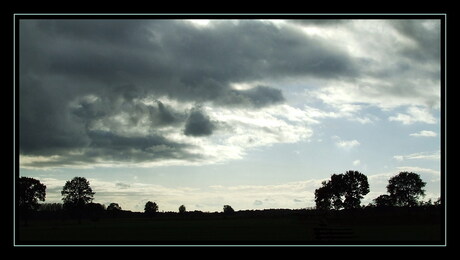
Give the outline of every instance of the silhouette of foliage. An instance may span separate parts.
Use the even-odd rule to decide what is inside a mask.
[[[223,209],[224,214],[233,214],[235,212],[233,208],[229,205],[225,205],[224,204]]]
[[[122,209],[119,205],[118,203],[110,203],[106,210],[107,210],[109,216],[115,217],[119,216],[121,211],[122,211]]]
[[[323,186],[315,190],[315,196],[316,208],[322,210],[327,210],[331,208],[332,206],[332,189],[330,184],[330,181],[323,181],[322,184]]]
[[[357,171],[348,171],[344,174],[334,174],[331,176],[331,180],[322,182],[322,187],[315,190],[315,201],[317,209],[328,210],[332,208],[337,210],[343,208],[348,209],[359,208],[363,196],[369,193],[369,186],[367,178],[365,175]]]
[[[395,206],[417,206],[419,197],[425,195],[424,190],[426,183],[422,181],[419,175],[415,173],[409,172],[400,172],[399,174],[389,179],[389,183],[387,186],[387,190],[394,203]]]
[[[158,205],[154,202],[148,201],[145,205],[144,209],[144,213],[150,216],[152,216],[156,213],[158,212]]]
[[[345,209],[351,209],[360,207],[361,200],[364,196],[370,192],[367,177],[363,174],[357,171],[347,171],[343,176],[342,182],[343,180],[344,197],[344,201],[343,205]]]
[[[92,202],[95,192],[93,192],[89,182],[83,177],[74,177],[71,181],[67,181],[64,186],[61,192],[62,196],[64,196],[62,199],[64,203],[64,207],[69,213],[75,217],[77,217],[80,223],[82,215],[83,214],[84,206],[89,203]]]
[[[179,208],[179,213],[180,213],[182,214],[186,212],[186,207],[183,205],[182,204]]]
[[[36,211],[39,207],[38,201],[45,201],[46,193],[46,186],[39,181],[33,178],[27,177],[21,177],[18,182],[19,184],[19,208],[21,216],[24,218],[26,226],[28,221],[28,217],[31,211]]]
[[[74,177],[71,181],[67,181],[64,186],[61,192],[62,196],[64,196],[62,200],[64,201],[64,207],[69,206],[81,206],[86,204],[92,202],[95,192],[93,192],[89,182],[83,177]]]
[[[380,196],[374,199],[373,201],[376,207],[387,207],[394,206],[394,201],[392,197],[388,195],[380,195]]]
[[[33,178],[27,177],[21,177],[19,180],[19,208],[27,210],[37,210],[39,206],[38,201],[45,201],[46,193],[46,186],[39,181]]]
[[[119,205],[118,203],[110,203],[108,207],[107,206],[107,211],[121,211],[122,209]]]

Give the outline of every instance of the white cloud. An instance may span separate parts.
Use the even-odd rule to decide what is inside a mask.
[[[355,166],[357,166],[361,164],[361,161],[360,160],[356,160],[351,163]]]
[[[334,104],[333,107],[335,111],[327,111],[316,108],[306,105],[304,106],[304,110],[307,115],[312,119],[314,123],[320,123],[314,119],[331,118],[344,118],[348,120],[358,122],[362,124],[372,123],[375,119],[374,116],[372,120],[369,116],[361,116],[359,112],[363,108],[359,105],[353,104]]]
[[[243,108],[233,108],[213,106],[209,104],[202,104],[202,110],[218,125],[211,136],[202,137],[192,137],[184,135],[182,127],[164,127],[156,129],[156,133],[173,142],[186,145],[183,150],[198,157],[192,160],[188,158],[165,158],[161,160],[144,161],[140,162],[100,161],[89,163],[66,165],[60,163],[52,164],[59,161],[61,156],[55,155],[50,157],[40,156],[30,156],[20,155],[21,168],[28,169],[43,169],[64,168],[68,167],[77,168],[112,167],[147,167],[181,165],[206,165],[241,159],[249,149],[264,147],[282,143],[292,143],[307,140],[314,134],[310,125],[317,123],[308,112],[285,104],[274,105],[256,110],[250,110]],[[148,120],[141,122],[134,128],[138,130],[129,130],[128,124],[124,127],[117,127],[118,131],[123,133],[137,131],[149,131]],[[176,105],[185,110],[190,109],[194,104],[177,105],[175,100],[163,98],[165,105]],[[139,102],[149,104],[154,101],[147,98]],[[171,149],[167,146],[157,146],[156,149]],[[39,163],[43,164],[38,167],[33,166]],[[46,167],[42,166],[46,162]]]
[[[397,155],[393,156],[393,158],[399,161],[410,160],[418,159],[421,160],[440,160],[440,150],[432,152],[424,152],[414,153],[407,155]]]
[[[344,149],[348,150],[361,144],[360,143],[360,142],[356,140],[338,140],[336,143],[337,146]]]
[[[436,137],[437,135],[437,133],[433,131],[423,130],[422,131],[415,133],[410,134],[410,136],[419,137]]]
[[[427,173],[435,175],[440,175],[440,172],[441,171],[432,169],[419,167],[415,166],[402,166],[396,168],[400,171],[404,171],[418,173]]]
[[[397,113],[397,114],[398,115],[389,117],[389,121],[398,121],[406,125],[412,124],[418,122],[430,124],[436,124],[437,122],[436,118],[427,110],[429,109],[412,106],[407,109],[407,113],[405,114],[401,113]]]

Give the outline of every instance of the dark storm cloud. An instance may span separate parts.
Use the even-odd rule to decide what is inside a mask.
[[[60,161],[55,159],[54,164],[93,162],[97,160],[146,161],[173,158],[194,159],[196,155],[185,152],[187,145],[173,142],[162,136],[160,130],[167,126],[182,129],[184,134],[190,136],[210,136],[216,127],[214,122],[201,111],[193,110],[188,117],[185,113],[161,101],[162,97],[192,103],[210,102],[216,106],[239,106],[251,109],[258,109],[285,101],[281,90],[268,86],[259,86],[249,90],[236,90],[231,87],[233,83],[281,78],[293,76],[309,76],[323,78],[355,77],[360,71],[347,53],[326,42],[312,38],[292,28],[281,29],[269,23],[250,21],[229,22],[219,21],[209,27],[197,28],[190,23],[183,21],[149,20],[21,20],[19,46],[20,82],[19,86],[20,106],[20,152],[25,155],[61,155]],[[142,136],[125,132],[137,128],[145,129],[149,134]],[[146,97],[153,98],[154,102],[147,103],[140,101]]]
[[[335,26],[346,23],[350,20],[344,19],[300,19],[298,20],[290,20],[290,22],[302,25],[311,26],[309,25],[316,26]]]
[[[440,46],[441,42],[440,37],[440,31],[441,29],[439,20],[394,20],[389,23],[401,34],[415,42],[415,45],[405,46],[401,49],[401,53],[405,56],[413,60],[417,60],[423,62],[439,62],[441,50]]]
[[[207,136],[212,135],[213,131],[214,130],[216,126],[215,125],[205,113],[198,108],[193,108],[195,109],[192,109],[188,118],[185,125],[184,134],[188,136],[193,136],[197,137],[202,136]]]
[[[245,90],[229,90],[227,95],[219,97],[215,102],[223,105],[230,106],[238,106],[252,108],[260,108],[284,102],[285,100],[281,90],[270,87],[260,85],[253,88]]]
[[[25,65],[40,60],[40,68],[45,72],[75,80],[89,80],[94,83],[105,83],[104,88],[125,84],[135,85],[160,94],[168,94],[178,98],[205,101],[211,101],[229,93],[229,83],[242,81],[263,79],[267,77],[285,77],[295,75],[312,75],[316,77],[332,77],[349,76],[356,73],[356,67],[348,55],[330,44],[308,37],[304,34],[293,29],[279,29],[271,24],[246,21],[237,23],[219,22],[215,26],[203,29],[198,29],[185,22],[136,20],[116,20],[112,21],[98,20],[53,20],[49,21],[39,21],[34,25],[32,20],[24,25],[21,42],[25,42],[22,49],[34,49],[34,54],[22,56]]]
[[[191,147],[190,145],[172,142],[161,136],[157,135],[151,135],[140,137],[131,137],[121,136],[108,131],[91,131],[87,133],[90,140],[89,145],[80,147],[74,150],[70,149],[62,150],[57,154],[58,156],[52,157],[48,160],[28,162],[24,162],[22,165],[28,167],[50,167],[73,166],[85,166],[92,163],[111,162],[139,163],[148,162],[157,162],[167,159],[175,159],[192,161],[197,159],[201,159],[200,155],[188,153],[185,148]]]

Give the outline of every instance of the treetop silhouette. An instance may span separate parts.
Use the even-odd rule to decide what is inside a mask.
[[[333,174],[330,180],[322,182],[322,187],[315,190],[315,201],[317,209],[323,209],[327,210],[333,208],[337,210],[344,208],[347,209],[359,208],[363,196],[369,193],[369,186],[367,178],[365,175],[357,171],[350,170],[343,174]]]
[[[64,203],[64,206],[74,206],[78,207],[86,204],[92,202],[95,192],[93,192],[89,182],[86,178],[82,177],[74,177],[71,181],[67,181],[64,186],[61,192],[62,196],[64,196],[62,199]]]
[[[408,206],[410,207],[418,205],[418,201],[420,197],[425,195],[425,191],[423,188],[425,187],[426,183],[422,181],[419,174],[411,172],[400,172],[399,174],[389,179],[389,183],[386,188],[389,195],[381,195],[373,200],[377,207],[392,206]]]

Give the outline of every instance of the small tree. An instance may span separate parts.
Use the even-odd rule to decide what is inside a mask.
[[[232,214],[234,213],[234,209],[229,205],[225,205],[224,204],[223,209],[224,214]]]
[[[380,195],[380,196],[376,198],[373,200],[375,204],[376,207],[387,207],[394,206],[394,202],[391,196],[387,195]]]
[[[107,206],[107,211],[120,211],[122,210],[118,203],[110,203],[108,207]]]
[[[400,172],[399,174],[391,178],[387,187],[387,190],[390,195],[396,206],[417,206],[419,197],[425,195],[424,190],[426,183],[422,181],[419,175],[415,173],[409,172]]]
[[[179,213],[180,213],[182,214],[186,212],[186,207],[183,205],[182,204],[179,208]]]
[[[18,182],[19,186],[19,199],[18,203],[19,205],[20,215],[24,218],[26,226],[28,223],[28,219],[30,212],[38,209],[39,207],[38,201],[45,201],[46,193],[46,186],[39,181],[33,178],[27,177],[21,177]]]
[[[106,210],[110,216],[114,216],[115,217],[119,215],[120,211],[122,211],[122,209],[119,205],[118,203],[110,203]]]
[[[147,215],[151,217],[156,213],[158,212],[158,205],[154,202],[148,201],[145,205],[144,209],[144,213]]]

